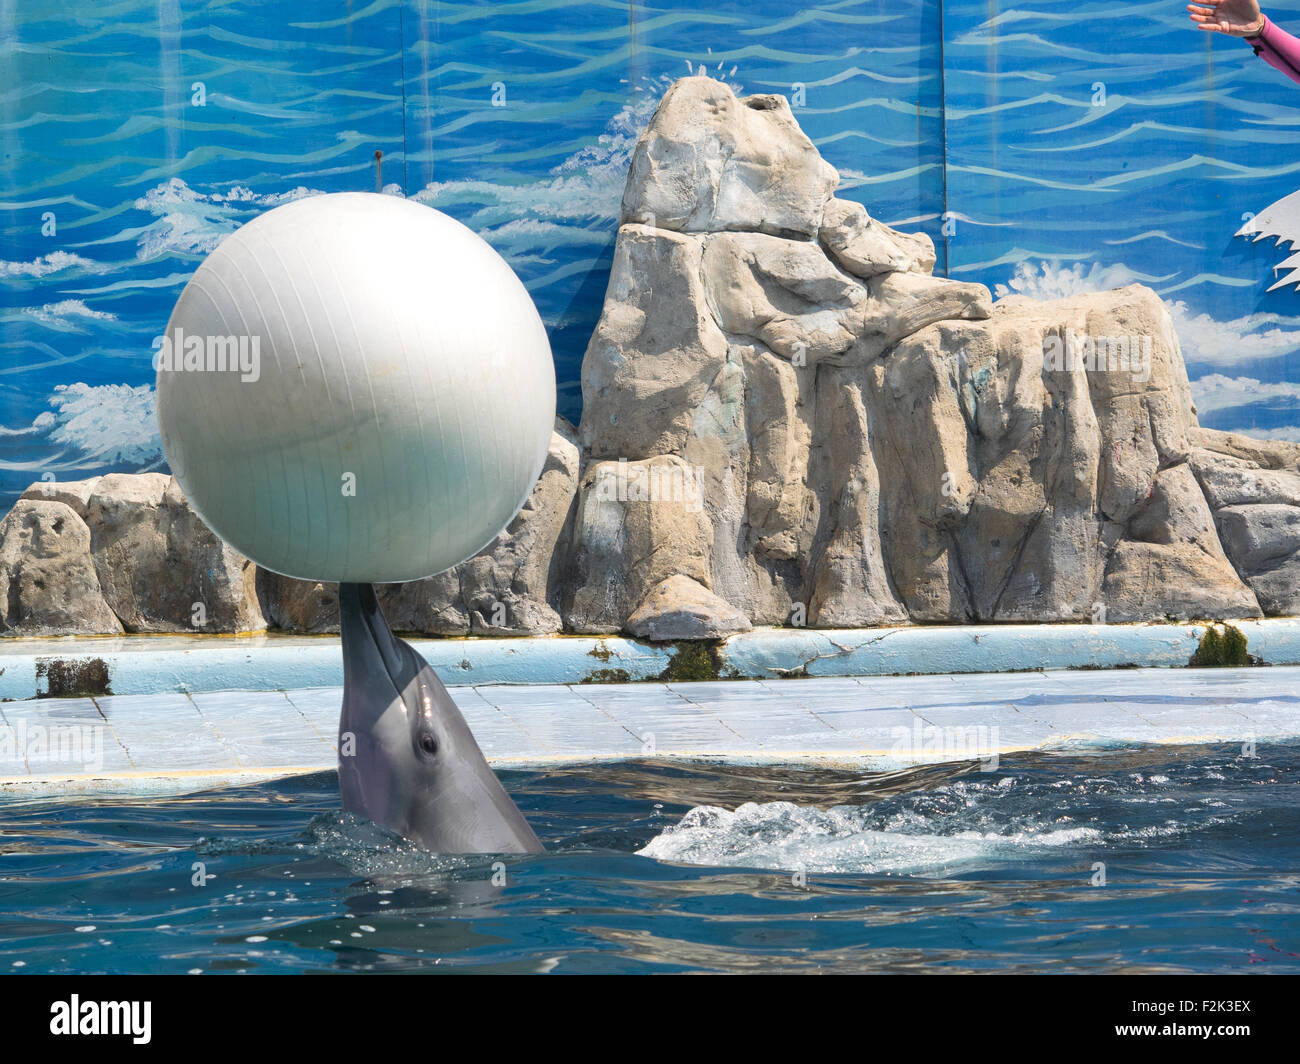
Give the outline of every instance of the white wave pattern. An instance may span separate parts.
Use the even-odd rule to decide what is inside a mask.
[[[68,330],[81,329],[77,320],[96,321],[117,321],[117,316],[111,313],[92,309],[83,300],[70,299],[35,307],[23,308],[20,313],[36,321],[57,329]]]
[[[69,270],[78,269],[94,272],[98,272],[105,268],[100,264],[74,253],[56,251],[27,262],[0,260],[0,277],[37,279]]]
[[[1075,262],[1069,265],[1041,260],[1036,266],[1031,260],[1017,263],[1012,277],[1005,283],[995,284],[993,290],[995,298],[999,299],[1012,294],[1024,295],[1034,299],[1047,300],[1063,298],[1085,292],[1098,292],[1132,283],[1140,279],[1139,275],[1122,263],[1108,264]]]
[[[611,224],[617,224],[626,176],[636,142],[650,121],[662,90],[672,80],[666,76],[653,80],[653,90],[641,90],[610,119],[598,140],[567,157],[543,180],[512,185],[483,180],[460,180],[430,183],[408,198],[456,214],[514,264],[535,259],[541,246],[604,244]],[[149,261],[166,255],[201,256],[210,253],[224,237],[261,212],[290,201],[324,193],[301,186],[285,193],[259,193],[242,185],[207,193],[192,188],[181,178],[173,178],[153,188],[134,202],[135,208],[153,215],[155,220],[138,233],[136,260]],[[383,193],[401,195],[400,185],[385,185]],[[453,207],[473,207],[468,214]]]
[[[56,386],[48,401],[52,409],[35,418],[32,427],[44,431],[49,442],[78,450],[86,467],[122,464],[144,466],[156,461],[163,454],[156,419],[155,391],[151,385],[130,386],[125,384],[90,385],[78,382]]]
[[[209,254],[225,236],[256,215],[278,205],[323,193],[301,186],[283,193],[257,193],[244,186],[236,185],[224,192],[203,193],[192,188],[180,178],[173,178],[149,190],[134,202],[135,208],[153,215],[156,220],[140,231],[136,258],[144,262],[169,254],[192,256]]]
[[[1220,321],[1204,313],[1193,313],[1183,301],[1167,301],[1181,345],[1185,361],[1193,366],[1201,365],[1219,368],[1228,368],[1241,363],[1285,356],[1300,349],[1300,319],[1253,315]],[[1272,320],[1272,327],[1260,329],[1261,323]]]
[[[677,863],[829,873],[904,874],[936,875],[1019,860],[1047,849],[1101,840],[1103,834],[1094,828],[1019,823],[1003,831],[966,829],[948,834],[937,833],[930,819],[911,812],[898,813],[883,824],[871,825],[869,812],[861,807],[843,806],[827,809],[799,806],[789,802],[747,803],[732,811],[713,806],[697,806],[638,851],[640,855]]]
[[[1250,436],[1260,439],[1277,440],[1300,443],[1300,424],[1288,426],[1272,427],[1262,431],[1253,427],[1245,428],[1239,428],[1231,430],[1241,435]]]

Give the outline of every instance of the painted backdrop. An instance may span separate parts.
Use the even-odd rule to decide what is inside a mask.
[[[107,0],[74,15],[52,0],[0,0],[0,513],[33,480],[165,468],[154,421],[151,350],[188,275],[225,234],[271,206],[312,193],[376,188],[436,205],[477,230],[510,261],[535,297],[553,339],[562,414],[577,420],[579,362],[603,299],[626,163],[664,88],[676,77],[703,71],[744,92],[781,92],[841,179],[841,191],[890,225],[929,232],[940,252],[936,272],[1042,298],[1142,280],[1170,301],[1204,425],[1300,440],[1300,296],[1291,285],[1268,293],[1286,249],[1233,236],[1247,217],[1300,187],[1300,89],[1264,64],[1245,43],[1195,31],[1179,2],[1129,3],[1034,0],[1024,7],[966,0],[846,0],[799,8],[783,0],[631,3],[612,0],[512,0],[492,3]],[[1275,20],[1300,32],[1300,7],[1268,6]]]

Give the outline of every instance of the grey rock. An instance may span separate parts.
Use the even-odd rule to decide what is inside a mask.
[[[1211,506],[1217,510],[1226,506],[1273,503],[1300,507],[1300,474],[1287,469],[1262,468],[1257,462],[1200,448],[1193,448],[1189,460]]]
[[[701,278],[702,242],[697,238],[637,225],[624,225],[619,231],[604,309],[584,357],[582,373],[583,414],[579,431],[584,449],[594,458],[642,459],[681,449],[690,431],[695,413],[726,355],[728,342],[708,312]]]
[[[249,632],[266,628],[257,599],[254,565],[216,537],[195,514],[172,477],[159,474],[110,474],[98,479],[86,505],[86,522],[90,530],[92,558],[104,598],[128,632]]]
[[[21,498],[0,523],[0,632],[7,636],[37,636],[76,634],[120,634],[123,627],[103,597],[90,552],[90,529],[70,506],[56,500]]]
[[[1108,561],[1104,588],[1109,620],[1127,621],[1152,619],[1153,615],[1189,619],[1251,618],[1263,615],[1256,596],[1242,581],[1225,554],[1216,533],[1214,518],[1189,466],[1184,464],[1156,473],[1150,498],[1134,515],[1127,528],[1125,538],[1117,544]]]
[[[695,470],[679,456],[668,455],[640,461],[592,462],[583,474],[574,528],[574,552],[571,560],[572,598],[567,613],[567,627],[572,631],[588,633],[617,633],[653,587],[672,576],[686,576],[708,587],[713,531],[704,514]]]
[[[1259,439],[1241,434],[1210,429],[1197,426],[1189,429],[1189,438],[1194,445],[1207,450],[1252,462],[1264,469],[1285,469],[1300,473],[1300,442]]]
[[[697,581],[683,575],[674,575],[655,585],[628,619],[626,629],[634,637],[661,642],[680,640],[715,640],[753,628],[748,618]]]
[[[840,270],[817,245],[754,233],[726,233],[708,237],[702,263],[710,308],[724,332],[761,341],[767,348],[798,365],[814,365],[823,361],[870,361],[904,337],[936,321],[960,318],[985,319],[992,313],[989,292],[982,286],[905,272],[879,274],[864,284]]]
[[[1272,504],[1229,506],[1219,511],[1217,516],[1225,544],[1230,544],[1233,557],[1247,570],[1253,570],[1278,561],[1300,549],[1300,507]]]
[[[661,229],[688,232],[739,230],[811,237],[818,231],[826,203],[838,182],[838,176],[799,127],[784,96],[764,95],[738,100],[726,85],[706,77],[688,77],[675,82],[665,94],[647,130],[634,150],[622,204],[622,221],[648,224]]]
[[[270,627],[297,634],[339,633],[337,584],[302,580],[276,573],[259,567],[256,576],[256,588],[261,608]]]
[[[832,626],[968,620],[1087,620],[1107,615],[1151,619],[1188,611],[1250,617],[1259,606],[1227,560],[1189,467],[1197,425],[1177,336],[1160,297],[1141,285],[1046,302],[1014,296],[992,303],[984,287],[932,277],[933,245],[875,222],[860,205],[827,197],[814,240],[772,227],[756,212],[717,218],[711,152],[683,146],[726,142],[738,113],[725,86],[692,78],[670,90],[633,166],[626,202],[645,207],[650,186],[675,204],[643,225],[621,227],[605,309],[584,366],[583,446],[594,459],[681,460],[697,472],[709,536],[689,514],[676,532],[633,516],[638,547],[681,562],[695,579],[756,623]],[[626,591],[617,555],[627,508],[604,511],[584,497],[575,534],[575,626],[612,631],[641,598]],[[1199,450],[1256,446],[1197,436]],[[1152,581],[1152,571],[1185,581],[1182,591]]]
[[[934,244],[926,234],[904,234],[872,218],[861,204],[832,198],[826,205],[818,238],[821,244],[840,267],[858,277],[865,278],[896,271],[930,274],[935,263]]]
[[[96,477],[78,481],[65,481],[45,480],[32,484],[19,497],[25,500],[41,500],[62,502],[73,509],[76,514],[84,520],[89,503],[90,498],[101,478]]]
[[[818,408],[817,435],[826,442],[815,465],[814,478],[825,486],[824,516],[809,553],[808,624],[820,627],[860,627],[907,622],[907,613],[892,584],[882,554],[880,526],[880,478],[873,453],[871,434],[861,374],[850,368],[826,368]]]
[[[1300,469],[1295,460],[1300,451],[1281,441],[1258,441],[1240,435],[1193,430],[1191,438],[1202,445],[1193,449],[1189,460],[1213,510],[1220,539],[1228,557],[1255,593],[1266,615],[1292,615],[1300,613]]]

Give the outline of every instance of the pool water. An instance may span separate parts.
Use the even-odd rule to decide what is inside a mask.
[[[1160,747],[1004,758],[993,772],[974,764],[935,766],[874,776],[821,769],[632,763],[503,774],[503,780],[548,847],[545,856],[500,858],[437,858],[339,812],[336,776],[332,772],[178,798],[0,801],[0,971],[186,973],[340,971],[612,972],[947,971],[1300,972],[1300,747],[1261,745],[1250,758],[1234,747]]]

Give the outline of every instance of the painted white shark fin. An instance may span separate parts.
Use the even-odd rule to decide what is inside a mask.
[[[1285,240],[1288,248],[1294,249],[1300,242],[1300,189],[1273,203],[1247,221],[1234,235],[1244,237],[1253,237],[1254,242],[1268,236],[1275,237],[1275,246],[1281,246]],[[1275,273],[1286,270],[1285,274],[1268,288],[1270,292],[1294,283],[1300,291],[1300,253],[1295,253],[1274,267]]]
[[[1300,290],[1300,251],[1292,254],[1274,267],[1275,274],[1287,271],[1285,275],[1277,280],[1267,291],[1272,291],[1292,283],[1296,284]]]
[[[1267,236],[1277,237],[1277,243],[1285,240],[1292,245],[1300,240],[1300,189],[1277,201],[1265,208],[1246,222],[1234,235],[1248,237],[1252,237],[1257,241]]]

